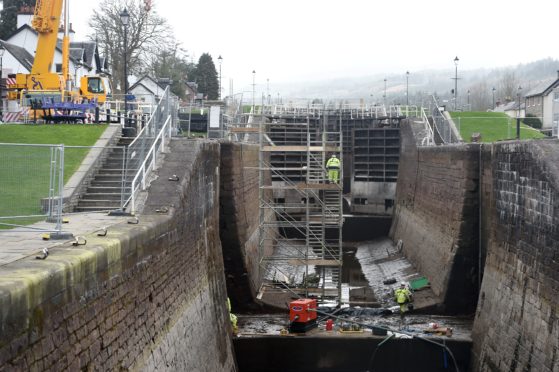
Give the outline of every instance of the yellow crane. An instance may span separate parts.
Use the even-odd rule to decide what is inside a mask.
[[[57,101],[64,101],[77,98],[76,96],[90,100],[95,99],[100,103],[105,102],[107,91],[103,79],[98,76],[85,76],[81,78],[79,92],[73,92],[69,84],[71,78],[69,72],[69,47],[68,24],[68,0],[66,0],[64,36],[62,44],[63,48],[62,74],[51,72],[58,37],[58,33],[64,0],[37,0],[31,25],[38,33],[36,52],[32,68],[30,74],[16,74],[15,83],[9,87],[10,91],[8,95],[9,99],[25,100],[25,105],[29,106],[30,100],[48,97]]]

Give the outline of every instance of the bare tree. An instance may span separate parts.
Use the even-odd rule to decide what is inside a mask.
[[[485,81],[483,81],[473,85],[469,88],[470,92],[470,102],[472,111],[485,111],[491,107],[492,103],[491,93],[490,89]]]
[[[501,75],[499,82],[499,88],[498,93],[501,99],[506,101],[510,101],[515,99],[519,83],[515,73],[513,70],[505,70]]]
[[[124,89],[124,28],[120,16],[121,12],[126,8],[130,15],[127,29],[127,43],[126,48],[129,74],[140,74],[148,69],[147,61],[153,60],[150,56],[157,54],[170,43],[174,43],[174,38],[166,20],[158,15],[152,5],[152,0],[102,0],[100,5],[94,12],[89,24],[93,32],[90,36],[90,40],[96,40],[100,48],[109,59],[112,69],[111,83],[114,89],[122,93]]]

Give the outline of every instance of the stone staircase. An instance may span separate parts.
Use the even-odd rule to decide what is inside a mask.
[[[106,158],[102,167],[98,170],[86,191],[80,198],[74,212],[86,212],[103,211],[119,209],[121,206],[125,149],[134,138],[132,137],[121,137],[117,144],[117,148],[113,148]],[[125,199],[129,196],[131,183],[137,171],[129,167],[124,182]]]

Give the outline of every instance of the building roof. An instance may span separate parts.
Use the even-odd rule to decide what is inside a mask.
[[[34,58],[28,51],[21,47],[8,43],[4,41],[0,40],[0,44],[25,68],[29,71],[31,71],[34,62]]]
[[[130,92],[131,92],[137,88],[140,87],[142,87],[147,91],[155,96],[156,94],[156,93],[152,91],[149,87],[139,81],[132,86],[127,90]]]
[[[96,42],[70,42],[70,48],[80,48],[84,50],[84,55],[82,61],[85,64],[89,67],[93,67],[93,59],[96,58],[97,44]],[[104,67],[98,64],[99,68],[103,68]]]
[[[526,94],[525,97],[529,97],[549,94],[550,91],[558,85],[559,85],[559,78],[555,79],[548,79],[540,83]]]
[[[151,81],[151,83],[155,85],[161,89],[163,91],[166,89],[159,84],[158,85],[157,81],[148,75],[145,75],[134,83],[129,89],[129,90],[133,90],[136,86],[141,85],[143,86],[152,93],[155,94],[152,89],[148,88],[144,81],[147,80]]]
[[[70,58],[72,58],[78,62],[79,64],[84,58],[84,49],[78,48],[70,48],[69,52],[70,54]]]

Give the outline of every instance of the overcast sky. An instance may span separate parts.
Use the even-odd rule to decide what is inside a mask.
[[[251,90],[252,70],[256,70],[256,82],[260,90],[265,89],[266,79],[270,80],[270,91],[275,92],[274,85],[301,81],[400,73],[439,68],[454,69],[453,58],[459,56],[459,69],[467,70],[482,67],[498,67],[528,62],[548,57],[559,58],[559,50],[557,46],[559,2],[555,0],[532,0],[527,2],[496,0],[388,0],[384,1],[364,0],[285,0],[281,1],[245,0],[230,1],[220,0],[187,1],[153,0],[157,12],[168,20],[183,46],[195,60],[204,52],[211,53],[217,66],[217,56],[223,56],[222,79],[225,96],[229,91],[229,80],[233,79],[235,92]],[[84,38],[87,33],[87,22],[97,1],[80,1],[78,6],[71,6],[71,16],[78,38]]]

